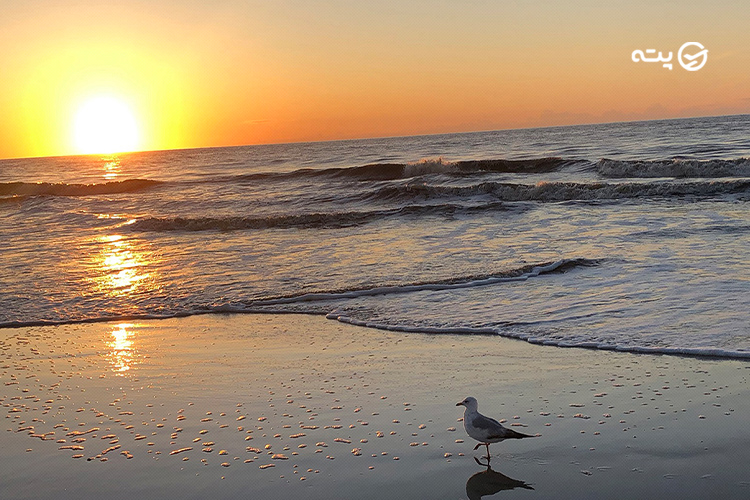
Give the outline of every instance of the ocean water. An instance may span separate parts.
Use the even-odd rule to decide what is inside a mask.
[[[324,315],[333,320],[406,332],[502,335],[550,345],[663,353],[750,358],[750,115],[362,140],[133,153],[107,157],[93,156],[0,160],[0,327],[217,313],[298,312]]]

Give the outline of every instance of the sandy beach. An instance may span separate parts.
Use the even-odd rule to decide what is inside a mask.
[[[0,332],[0,399],[4,416],[1,437],[0,497],[4,499],[131,498],[477,498],[504,490],[496,498],[747,498],[750,494],[750,433],[746,421],[750,410],[749,363],[741,361],[634,354],[539,346],[493,336],[403,334],[357,327],[308,315],[208,315],[174,319],[5,329]],[[503,420],[514,429],[540,437],[491,445],[491,472],[474,461],[483,454],[462,429],[462,409],[454,404],[470,394],[478,399],[481,413]]]

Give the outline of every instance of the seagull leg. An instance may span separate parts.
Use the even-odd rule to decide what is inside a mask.
[[[487,456],[486,457],[488,461],[488,464],[491,458],[489,450],[489,444],[491,443],[485,443],[486,448],[487,452]]]
[[[474,449],[475,452],[480,446],[484,445],[484,443],[480,443],[476,445]]]

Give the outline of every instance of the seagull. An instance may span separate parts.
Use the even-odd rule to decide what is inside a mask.
[[[506,439],[518,439],[535,437],[530,435],[520,433],[505,427],[495,420],[478,413],[478,401],[473,397],[468,397],[455,405],[457,406],[465,406],[464,417],[464,427],[468,435],[479,442],[474,449],[475,450],[484,444],[487,449],[487,460],[490,461],[489,444],[500,442]]]

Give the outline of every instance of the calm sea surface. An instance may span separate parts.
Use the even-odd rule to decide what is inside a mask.
[[[750,115],[381,139],[133,153],[109,157],[87,156],[0,161],[0,327],[38,324],[207,313],[280,311],[313,313],[356,324],[427,333],[498,334],[553,345],[750,358]]]

